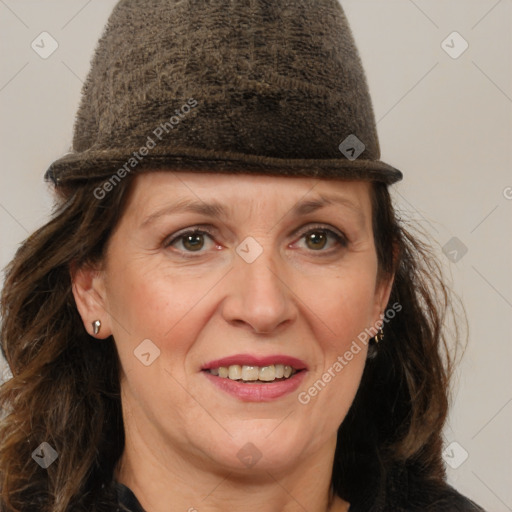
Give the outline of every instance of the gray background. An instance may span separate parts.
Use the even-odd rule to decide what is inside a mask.
[[[454,381],[453,394],[454,403],[445,434],[449,482],[492,512],[512,511],[511,460],[512,387],[509,367],[512,355],[510,320],[512,304],[511,245],[512,176],[511,171],[512,101],[511,0],[342,0],[366,69],[377,120],[383,159],[404,171],[405,180],[394,186],[393,195],[403,217],[419,222],[429,233],[457,293],[463,298],[469,320],[469,345]],[[0,74],[0,145],[2,160],[0,195],[0,266],[6,265],[23,239],[48,218],[52,199],[41,177],[48,164],[70,149],[74,116],[95,44],[116,1],[110,0],[0,0],[1,67]],[[44,30],[51,34],[59,46],[51,56],[44,60],[30,46]],[[457,58],[452,57],[463,48],[463,39],[449,35],[456,30],[470,46]],[[10,373],[0,363],[7,379]]]

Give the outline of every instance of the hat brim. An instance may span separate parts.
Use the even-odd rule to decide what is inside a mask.
[[[193,171],[200,172],[262,174],[335,179],[377,181],[392,184],[403,179],[402,172],[388,164],[379,160],[338,158],[334,159],[294,159],[242,154],[194,148],[174,148],[171,155],[168,150],[159,152],[157,148],[141,153],[142,147],[131,150],[89,150],[79,153],[70,153],[53,162],[47,170],[44,177],[58,186],[92,180],[106,180],[120,178],[149,169],[167,169],[171,171]]]

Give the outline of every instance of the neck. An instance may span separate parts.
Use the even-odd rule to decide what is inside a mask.
[[[216,512],[239,508],[249,512],[265,511],[270,512],[348,512],[349,504],[335,494],[330,486],[335,439],[311,456],[288,466],[253,468],[245,474],[215,465],[206,458],[197,458],[172,447],[155,450],[153,444],[144,439],[126,434],[125,449],[116,467],[114,478],[132,490],[145,510],[153,512],[169,512],[169,503],[173,504],[172,510]]]

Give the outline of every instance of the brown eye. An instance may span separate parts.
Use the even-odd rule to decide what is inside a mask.
[[[203,252],[202,250],[206,248],[206,237],[210,239],[213,243],[212,235],[207,231],[198,229],[189,230],[176,235],[171,239],[164,243],[164,247],[173,247],[179,251],[184,253],[188,253],[197,252],[195,253]]]
[[[306,239],[306,243],[309,248],[316,250],[324,248],[327,242],[327,237],[325,233],[320,231],[315,231],[305,235]]]
[[[204,238],[203,234],[199,233],[195,233],[188,235],[184,235],[181,237],[183,241],[183,247],[188,250],[192,251],[196,251],[201,249],[204,245]]]
[[[322,226],[318,226],[302,234],[302,237],[305,241],[306,248],[313,251],[323,253],[330,253],[338,249],[348,247],[348,240],[342,233],[338,233],[332,230]],[[329,241],[331,241],[331,245],[329,248]]]

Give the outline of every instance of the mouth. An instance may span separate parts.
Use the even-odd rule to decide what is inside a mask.
[[[239,355],[226,358],[220,360],[212,361],[203,367],[201,370],[222,379],[227,379],[243,383],[254,384],[260,384],[284,381],[307,369],[305,363],[298,359],[287,356],[268,356],[263,358],[247,355]]]
[[[297,373],[304,370],[297,370],[288,365],[277,364],[261,367],[245,365],[231,365],[228,367],[223,366],[206,370],[202,370],[218,377],[240,381],[246,383],[266,383],[287,380]]]

